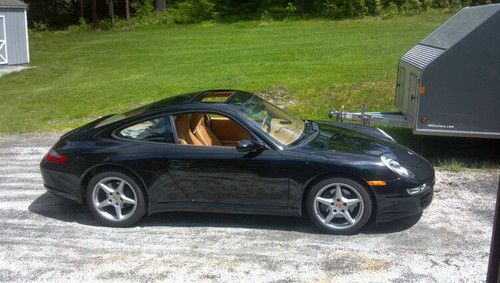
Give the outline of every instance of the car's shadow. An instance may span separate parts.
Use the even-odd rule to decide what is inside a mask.
[[[319,234],[319,230],[314,227],[305,216],[301,217],[290,217],[234,214],[204,213],[194,212],[171,212],[155,214],[143,218],[137,225],[143,227],[159,226],[170,227],[230,227],[301,232]],[[81,224],[93,226],[98,226],[99,224],[93,217],[85,205],[61,198],[47,192],[40,196],[30,204],[29,211],[45,217],[67,222],[75,222]],[[421,215],[388,223],[378,224],[371,224],[360,232],[363,234],[375,234],[399,232],[408,229],[417,223],[421,216]]]

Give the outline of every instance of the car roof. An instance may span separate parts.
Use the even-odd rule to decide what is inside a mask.
[[[254,94],[245,91],[226,89],[221,89],[217,90],[209,90],[184,94],[174,96],[166,98],[145,106],[142,115],[170,110],[175,110],[176,106],[182,109],[189,108],[189,106],[198,106],[194,108],[201,108],[211,109],[221,107],[228,109],[234,108],[250,99]]]
[[[109,124],[105,131],[112,131],[125,125],[138,121],[159,115],[168,114],[174,115],[185,112],[211,112],[223,114],[227,114],[236,119],[241,118],[239,113],[242,106],[256,94],[238,90],[210,90],[190,93],[173,96],[132,110],[121,115],[129,116],[126,118]],[[273,147],[280,148],[280,145],[263,134],[253,125],[247,125],[260,137],[270,143]],[[211,98],[222,98],[222,101],[216,100],[212,102]]]

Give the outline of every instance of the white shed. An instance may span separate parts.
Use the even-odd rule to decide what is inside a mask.
[[[29,63],[29,48],[28,37],[27,16],[26,12],[27,6],[24,2],[17,0],[0,0],[0,65],[17,65]]]

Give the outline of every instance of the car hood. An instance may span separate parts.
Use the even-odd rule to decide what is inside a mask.
[[[386,153],[391,153],[395,147],[401,147],[389,138],[391,137],[386,136],[376,128],[358,125],[333,122],[317,122],[319,132],[306,144],[306,147],[312,150],[344,152],[349,153],[379,156]]]
[[[396,160],[402,165],[417,174],[417,179],[422,180],[428,180],[434,177],[434,171],[432,165],[423,157],[411,150],[397,143],[389,136],[377,128],[359,125],[334,122],[316,122],[318,133],[308,142],[303,146],[312,152],[328,157],[328,159],[335,159],[335,155],[342,154],[354,154],[359,156],[370,157],[379,160],[380,155],[386,155]]]

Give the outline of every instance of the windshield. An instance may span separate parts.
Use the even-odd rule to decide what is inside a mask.
[[[285,112],[279,108],[255,95],[254,95],[243,103],[240,109],[240,113],[250,121],[259,127],[280,143],[284,145],[289,145],[299,139],[304,132],[305,128],[305,122]]]

